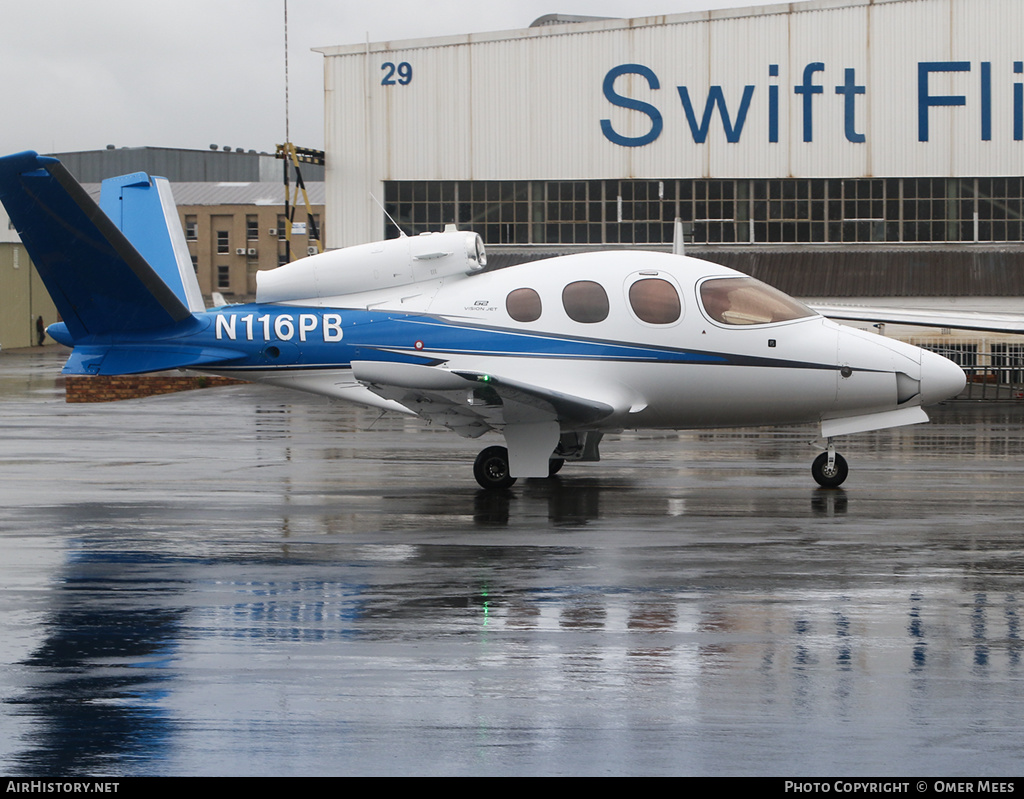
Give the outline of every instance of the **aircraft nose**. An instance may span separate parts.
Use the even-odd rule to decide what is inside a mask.
[[[958,395],[964,388],[966,384],[966,376],[962,368],[949,359],[930,351],[925,350],[922,355],[921,364],[921,392],[923,405],[934,404]]]

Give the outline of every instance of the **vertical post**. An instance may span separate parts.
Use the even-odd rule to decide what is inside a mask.
[[[283,0],[284,22],[284,61],[285,95],[285,128],[286,128],[284,157],[283,162],[283,181],[285,189],[285,222],[287,226],[285,234],[285,247],[286,263],[291,261],[291,214],[289,204],[289,197],[288,156],[291,148],[289,120],[289,97],[288,42],[288,0]]]
[[[290,142],[286,141],[285,146],[285,157],[283,160],[283,180],[285,191],[285,223],[286,227],[285,234],[285,247],[286,263],[291,262],[291,215],[289,197],[289,178],[288,174],[289,166],[289,162],[287,156],[288,151],[291,146]]]
[[[674,220],[673,239],[673,254],[681,256],[685,254],[685,239],[682,220],[678,215]]]

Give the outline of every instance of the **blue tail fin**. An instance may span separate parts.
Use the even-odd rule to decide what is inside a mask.
[[[0,158],[0,198],[75,342],[90,337],[151,331],[177,324],[191,317],[190,307],[166,283],[110,218],[102,211],[59,161],[29,151]]]

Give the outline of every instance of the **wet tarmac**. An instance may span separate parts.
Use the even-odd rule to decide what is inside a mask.
[[[933,410],[933,424],[850,437],[840,445],[852,469],[843,491],[817,490],[810,475],[812,428],[704,433],[629,433],[605,439],[602,463],[569,465],[553,480],[523,481],[497,497],[478,490],[470,472],[478,443],[423,424],[274,389],[241,386],[102,405],[65,405],[58,382],[60,352],[0,354],[0,773],[29,776],[118,775],[582,774],[1015,776],[1021,773],[1024,582],[1024,404],[952,404]]]

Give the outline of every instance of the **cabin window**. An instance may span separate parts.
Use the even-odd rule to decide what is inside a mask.
[[[678,293],[673,285],[667,281],[659,278],[646,278],[635,281],[630,287],[628,294],[630,304],[633,311],[639,319],[646,323],[660,325],[671,324],[679,320],[681,313],[681,305]]]
[[[597,323],[606,319],[609,311],[609,302],[607,293],[601,285],[592,281],[577,281],[567,285],[563,290],[562,295],[563,306],[567,314],[572,320],[583,323]]]
[[[540,318],[542,310],[541,298],[537,292],[531,288],[519,288],[509,293],[506,299],[506,310],[511,318],[519,322],[532,322]]]
[[[729,325],[753,325],[789,321],[816,315],[814,311],[780,291],[751,277],[709,279],[700,285],[700,297],[706,313],[712,320]]]

